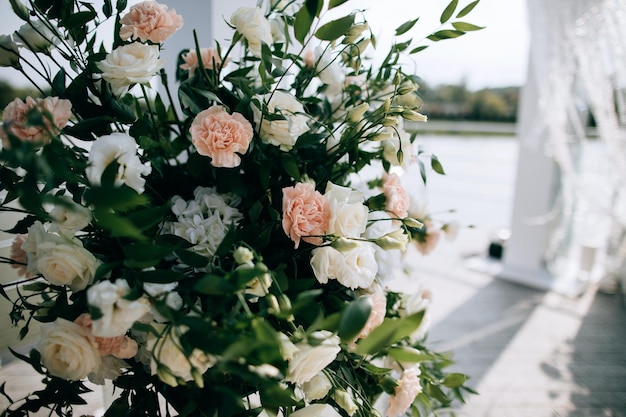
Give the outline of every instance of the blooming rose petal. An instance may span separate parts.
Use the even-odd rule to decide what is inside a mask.
[[[283,200],[282,207],[283,213],[282,224],[284,232],[295,242],[295,248],[299,248],[300,240],[317,245],[321,244],[322,240],[320,236],[325,234],[328,227],[330,215],[328,208],[328,200],[317,191],[315,189],[314,185],[309,183],[297,183],[296,186],[283,188]]]
[[[138,39],[143,42],[150,41],[154,43],[162,43],[183,26],[183,17],[175,13],[175,9],[169,10],[167,6],[158,3],[154,1],[143,1],[132,6],[127,14],[120,19],[121,26],[119,34],[123,40],[134,39]]]

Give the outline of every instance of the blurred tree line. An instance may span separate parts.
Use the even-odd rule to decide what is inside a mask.
[[[486,88],[474,91],[468,89],[464,81],[459,84],[453,85],[448,84],[433,86],[421,84],[419,92],[424,101],[422,112],[432,119],[445,119],[502,122],[516,122],[520,87]]]
[[[41,94],[35,89],[31,87],[15,86],[5,80],[0,79],[0,115],[7,104],[8,104],[16,98],[24,99],[28,96],[35,97],[39,97]]]

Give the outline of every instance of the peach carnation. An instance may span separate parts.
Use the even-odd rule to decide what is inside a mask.
[[[431,253],[437,245],[441,237],[441,230],[435,227],[431,221],[425,221],[424,224],[426,231],[422,238],[415,239],[417,250],[423,255],[427,255]]]
[[[418,366],[415,366],[404,370],[393,395],[390,397],[385,414],[385,417],[398,417],[403,416],[415,399],[415,398],[422,390],[419,378],[420,374],[420,370]]]
[[[296,186],[283,188],[283,201],[282,208],[283,212],[282,225],[285,232],[295,243],[295,248],[299,248],[300,240],[313,244],[318,245],[322,243],[321,235],[324,235],[328,227],[330,216],[329,202],[323,195],[316,191],[314,185],[309,183],[297,183]]]
[[[393,173],[386,177],[383,184],[383,191],[386,198],[386,202],[385,209],[396,217],[399,218],[404,218],[408,215],[408,211],[410,206],[410,201],[409,197],[401,183],[400,177],[397,174]]]
[[[221,59],[216,49],[214,48],[202,48],[200,51],[203,67],[210,70],[215,69],[219,69],[223,64]],[[184,63],[180,65],[181,69],[189,71],[189,75],[193,76],[196,70],[199,66],[197,51],[195,49],[188,52],[182,56]]]
[[[51,136],[58,135],[60,131],[68,122],[71,116],[71,101],[54,97],[47,97],[43,99],[39,98],[35,99],[28,97],[23,101],[18,98],[14,100],[5,107],[2,115],[3,129],[0,129],[0,136],[2,139],[4,148],[9,146],[8,134],[12,135],[22,140],[37,143],[48,143]],[[38,111],[40,113],[43,123],[38,125],[28,125],[29,113]]]
[[[27,253],[22,248],[22,244],[26,241],[27,235],[25,234],[19,234],[15,236],[13,243],[12,241],[10,256],[11,260],[15,261],[16,263],[11,264],[11,267],[17,270],[17,274],[20,276],[30,276],[32,275],[27,273],[27,266],[28,260]]]
[[[372,309],[365,325],[357,337],[357,339],[363,338],[370,334],[375,328],[381,325],[384,320],[386,313],[386,308],[387,300],[384,292],[379,285],[374,285],[364,292],[364,294],[370,297],[372,301]]]
[[[154,1],[143,1],[131,7],[128,13],[120,20],[121,26],[119,34],[123,40],[134,39],[138,39],[143,42],[150,41],[154,43],[161,43],[175,33],[183,24],[182,16],[176,14],[175,9],[169,10],[167,6],[158,3]]]
[[[101,356],[106,356],[110,355],[122,359],[128,359],[134,357],[138,350],[138,346],[135,340],[123,335],[122,336],[112,337],[95,337],[95,343],[96,343]],[[74,322],[87,330],[88,334],[92,336],[92,320],[90,314],[86,313],[82,313]]]
[[[239,166],[241,162],[240,154],[246,154],[253,135],[252,125],[239,113],[230,114],[221,106],[214,106],[199,113],[193,121],[190,130],[192,141],[199,154],[211,157],[211,164],[216,167],[224,167],[231,168]]]

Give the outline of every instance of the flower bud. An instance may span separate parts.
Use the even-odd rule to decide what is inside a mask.
[[[370,138],[370,140],[375,141],[386,141],[392,139],[394,135],[393,136],[393,131],[386,129],[382,131],[378,133],[377,133]]]
[[[194,366],[191,370],[191,373],[194,381],[199,388],[203,388],[204,386],[204,381],[202,373],[196,368]]]
[[[390,127],[395,126],[398,124],[398,118],[395,116],[387,116],[382,120],[381,124],[386,127]]]
[[[275,295],[269,293],[266,297],[267,302],[269,306],[273,313],[279,313],[280,311],[280,306],[278,300]]]
[[[385,375],[379,382],[379,384],[383,390],[387,393],[392,395],[395,394],[395,391],[398,386],[399,385],[397,380],[392,377],[388,375]]]
[[[351,416],[359,409],[351,395],[349,395],[346,391],[341,389],[336,389],[333,395],[335,400],[340,407],[345,410],[348,415]]]
[[[342,237],[340,237],[332,242],[331,246],[336,249],[340,251],[348,251],[355,248],[359,246],[359,242],[355,241],[356,240],[349,239]]]
[[[390,98],[386,98],[384,104],[384,112],[386,113],[390,111],[392,102]]]
[[[348,110],[346,118],[348,122],[354,123],[358,123],[362,118],[365,113],[369,108],[369,103],[365,102],[359,105],[354,107],[349,110]]]
[[[25,6],[20,0],[9,0],[9,1],[14,13],[22,20],[27,21],[29,20],[30,16],[28,9]]]
[[[157,375],[160,380],[166,384],[171,386],[174,387],[178,385],[178,380],[175,375],[172,374],[170,370],[166,366],[158,364],[157,369]]]
[[[408,227],[416,229],[421,229],[424,225],[423,223],[413,218],[409,217],[408,217],[403,220],[405,225]]]
[[[59,43],[60,41],[57,35],[52,32],[46,24],[39,20],[30,20],[19,28],[14,34],[14,38],[18,44],[34,52],[41,52],[48,53],[52,47]]]
[[[399,95],[404,95],[408,94],[417,90],[417,86],[413,81],[409,80],[404,80],[400,85],[397,91]]]
[[[374,243],[380,247],[386,250],[398,250],[405,251],[408,244],[408,236],[404,233],[402,229],[398,229],[375,240]]]
[[[240,246],[234,251],[233,256],[236,262],[241,265],[241,264],[245,264],[250,262],[254,259],[254,255],[252,251],[244,246]]]
[[[416,111],[408,109],[406,109],[402,111],[402,117],[407,120],[417,122],[426,122],[428,117]]]
[[[19,59],[18,46],[9,36],[5,35],[0,35],[0,67],[13,67],[19,70]]]

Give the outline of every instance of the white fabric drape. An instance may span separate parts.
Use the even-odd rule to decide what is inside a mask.
[[[554,159],[560,170],[560,189],[557,201],[558,214],[546,255],[547,264],[553,267],[580,248],[593,248],[606,257],[603,269],[612,274],[619,274],[626,262],[626,135],[626,0],[528,0],[531,31],[531,63],[536,66],[532,70],[541,76],[537,105],[542,115],[540,124],[532,128],[545,129],[547,139],[546,150]],[[590,114],[597,125],[597,136],[590,137],[587,127]]]

